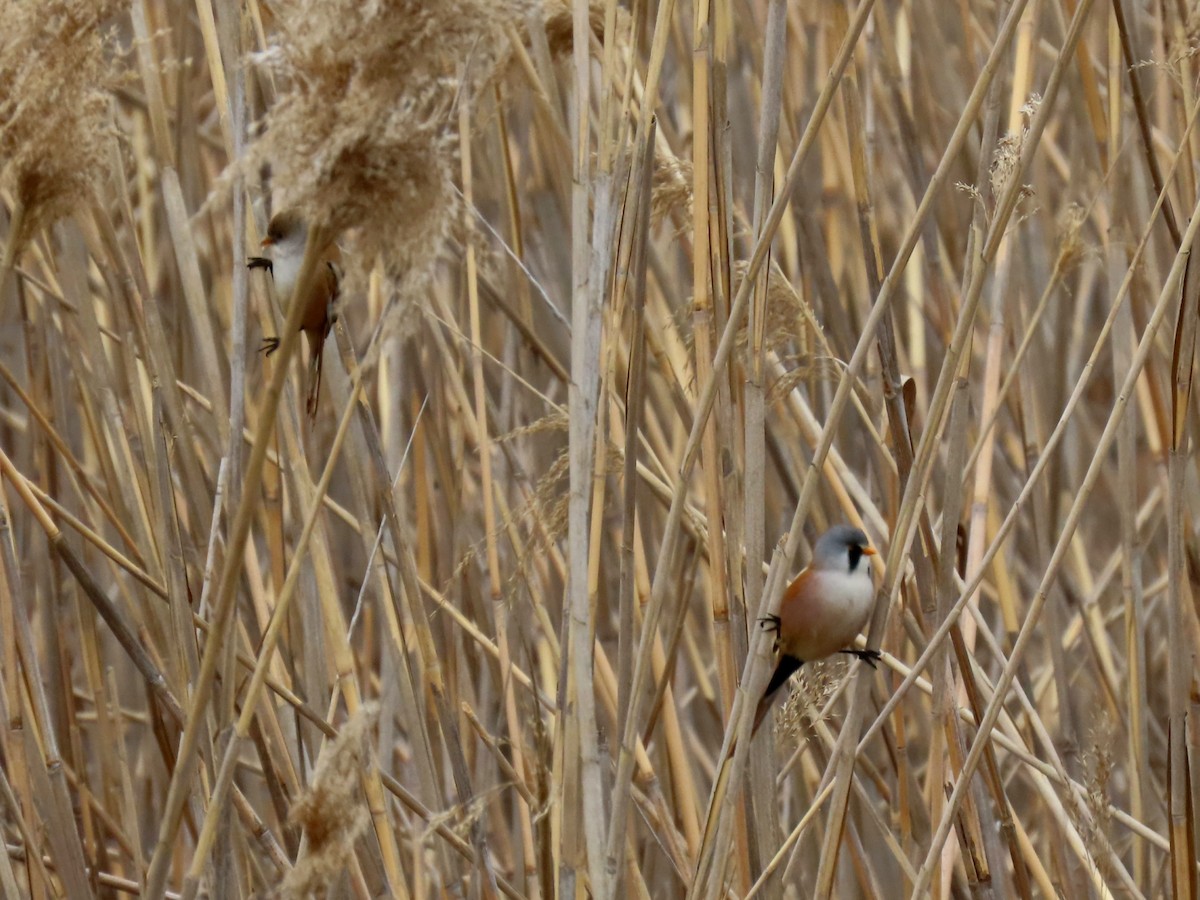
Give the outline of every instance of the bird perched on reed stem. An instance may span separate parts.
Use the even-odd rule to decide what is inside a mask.
[[[865,624],[872,610],[875,589],[867,558],[875,554],[864,532],[851,526],[837,525],[825,532],[814,545],[812,561],[784,591],[778,614],[760,620],[764,628],[776,631],[777,668],[756,708],[751,735],[756,733],[770,709],[776,693],[804,663],[824,658],[840,651],[853,655],[873,666],[880,655],[876,650],[860,650],[848,647]],[[734,735],[715,779],[701,844],[702,853],[713,841],[728,787],[737,740]]]
[[[776,645],[779,655],[777,666],[756,710],[752,734],[756,732],[769,711],[776,693],[803,664],[841,652],[856,656],[872,665],[879,656],[878,651],[847,649],[867,622],[873,607],[875,587],[867,557],[875,554],[864,531],[845,525],[837,525],[825,532],[814,545],[812,562],[796,577],[784,592],[778,614],[761,620],[764,628],[776,631]]]
[[[307,340],[310,353],[306,400],[306,411],[310,418],[315,417],[320,394],[324,342],[336,320],[340,278],[340,252],[335,244],[330,243],[319,250],[320,269],[306,287],[304,296],[298,299],[304,310],[300,326]],[[249,268],[266,268],[271,272],[281,303],[288,303],[294,291],[304,258],[308,236],[308,225],[296,210],[285,210],[275,214],[269,223],[266,237],[262,240],[265,256],[251,258],[248,262]],[[268,357],[279,345],[279,337],[266,337],[262,347]]]

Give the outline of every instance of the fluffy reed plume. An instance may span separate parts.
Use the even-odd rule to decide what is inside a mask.
[[[92,187],[103,169],[108,97],[106,86],[112,78],[101,26],[122,5],[111,0],[59,0],[39,4],[4,0],[0,5],[0,19],[3,23],[0,53],[0,187],[17,201],[14,228],[8,241],[14,248],[41,229],[87,201]]]
[[[818,328],[811,309],[794,286],[774,262],[769,269],[766,303],[766,323],[765,344],[768,349],[778,349],[790,341],[799,340],[813,333]],[[734,271],[734,287],[738,290],[748,268],[748,262],[737,262]],[[749,328],[744,324],[737,337],[739,351],[744,352],[749,342]]]
[[[378,705],[369,703],[348,721],[335,741],[326,747],[316,767],[310,787],[293,805],[289,819],[301,828],[307,843],[306,850],[283,884],[282,896],[299,898],[322,894],[336,883],[353,851],[355,842],[367,825],[369,817],[359,786],[364,766],[368,764],[368,739],[378,716]]]
[[[266,137],[258,150],[271,160],[282,205],[299,207],[337,233],[356,226],[366,259],[379,254],[395,267],[428,266],[449,229],[455,206],[452,185],[457,138],[453,107],[460,95],[473,95],[490,83],[508,51],[505,26],[521,22],[527,5],[523,0],[436,2],[416,0],[380,0],[370,3],[307,0],[290,5],[279,20],[278,38],[266,60],[289,84],[268,116]]]
[[[682,218],[690,215],[692,200],[692,183],[693,175],[691,162],[663,153],[657,153],[655,157],[655,166],[653,175],[652,218],[655,225],[659,224],[668,214],[677,215]]]
[[[572,53],[574,44],[573,15],[570,5],[562,0],[549,0],[543,4],[544,26],[548,47],[553,57],[560,57]],[[594,0],[589,5],[589,20],[590,30],[597,40],[603,40],[604,30],[605,6],[598,0]]]
[[[1020,157],[1029,134],[1030,123],[1041,104],[1041,96],[1034,94],[1020,110],[1023,120],[1021,132],[1006,134],[999,142],[989,169],[989,181],[993,197],[999,197],[1007,187],[1018,167]]]

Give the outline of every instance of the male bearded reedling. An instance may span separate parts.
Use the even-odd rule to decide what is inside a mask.
[[[306,406],[309,417],[315,417],[320,394],[323,348],[325,340],[336,318],[336,304],[339,293],[339,273],[340,251],[332,243],[321,249],[319,255],[320,267],[308,285],[304,297],[299,298],[304,310],[300,326],[307,339],[310,352]],[[266,237],[260,242],[267,256],[251,258],[248,262],[249,268],[265,268],[271,271],[281,304],[290,302],[302,266],[308,235],[307,223],[295,210],[285,210],[274,215],[269,224]],[[268,337],[263,339],[263,348],[268,356],[279,346],[279,337]]]
[[[802,665],[841,652],[854,655],[872,665],[879,656],[878,651],[847,649],[868,619],[873,607],[875,589],[868,557],[876,554],[863,531],[846,525],[837,525],[825,532],[814,545],[812,561],[787,588],[781,601],[778,615],[761,620],[764,627],[775,631],[779,658],[777,667],[756,710],[752,734],[756,733],[770,708],[775,694]]]

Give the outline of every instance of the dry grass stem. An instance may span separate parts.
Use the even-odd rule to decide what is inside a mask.
[[[1180,4],[862,2],[551,0],[249,0],[248,4],[0,0],[0,859],[0,897],[468,897],[1200,897],[1196,810],[1200,804],[1198,462],[1200,57],[1193,18]],[[876,670],[845,657],[806,665],[752,741],[752,715],[775,659],[763,628],[821,532],[838,521],[861,526],[878,549],[874,616],[857,645],[882,651]],[[323,407],[306,418],[299,327],[308,310],[247,267],[274,212],[297,209],[311,226],[298,286],[325,275],[323,248],[338,245],[340,293],[323,357]],[[281,343],[268,359],[254,349],[272,333]]]

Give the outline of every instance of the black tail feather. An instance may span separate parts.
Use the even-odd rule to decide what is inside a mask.
[[[756,733],[772,704],[773,696],[803,664],[803,660],[785,654],[780,657],[778,665],[757,707],[752,735]]]

